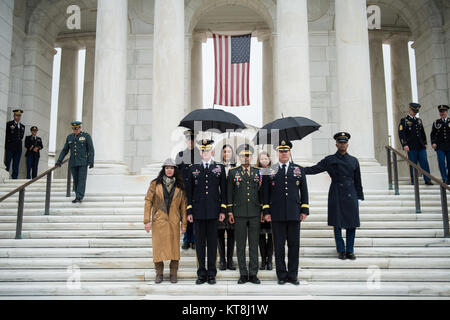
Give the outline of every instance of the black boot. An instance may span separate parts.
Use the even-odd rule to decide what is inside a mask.
[[[265,257],[261,257],[261,263],[260,270],[265,270],[266,266],[266,261]]]

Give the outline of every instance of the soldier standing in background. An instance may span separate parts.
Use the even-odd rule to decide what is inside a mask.
[[[431,141],[433,149],[437,152],[438,163],[442,178],[444,183],[448,185],[450,184],[449,174],[450,160],[450,120],[448,117],[448,112],[449,106],[445,105],[439,105],[438,108],[440,114],[440,118],[436,120],[433,124],[431,134]]]
[[[20,121],[24,110],[18,109],[13,110],[14,116],[14,120],[7,122],[6,126],[5,145],[5,162],[6,170],[9,171],[11,162],[12,160],[12,179],[17,179],[18,177],[19,168],[20,160],[22,152],[22,140],[24,136],[25,127]]]
[[[35,126],[31,126],[30,130],[32,134],[26,137],[25,142],[26,153],[25,156],[27,160],[27,179],[32,179],[36,178],[38,170],[38,166],[40,157],[40,151],[43,147],[42,139],[37,136],[38,128]]]
[[[426,153],[427,141],[422,121],[421,119],[416,117],[421,105],[417,103],[410,103],[409,114],[400,120],[399,129],[399,135],[400,141],[404,150],[407,154],[409,160],[416,164],[419,162],[422,169],[429,173],[430,171]],[[432,185],[431,179],[424,175],[424,180],[426,185]],[[410,165],[410,172],[411,184],[414,184],[413,175],[413,169]]]
[[[178,152],[175,162],[182,175],[185,186],[188,187],[187,181],[188,183],[189,169],[193,164],[197,164],[201,162],[201,158],[199,149],[195,145],[195,136],[192,130],[187,130],[184,132],[185,138],[185,142],[187,146],[185,150]],[[189,247],[195,250],[195,239],[193,227],[193,223],[188,221],[186,231],[184,234],[182,249],[189,249]]]

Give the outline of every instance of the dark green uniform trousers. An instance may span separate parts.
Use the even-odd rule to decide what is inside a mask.
[[[245,218],[241,217],[235,217],[235,239],[236,243],[238,264],[241,276],[256,276],[258,271],[258,252],[260,228],[260,216]],[[246,245],[247,239],[248,237],[249,251],[249,267],[247,270],[246,261]]]
[[[75,167],[71,167],[71,174],[72,172],[74,190],[76,194],[76,198],[81,200],[84,198],[86,183],[88,167],[86,166],[73,166]]]

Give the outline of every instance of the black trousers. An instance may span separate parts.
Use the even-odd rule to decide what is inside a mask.
[[[218,229],[218,249],[220,257],[220,261],[231,263],[232,262],[234,250],[235,242],[234,230],[230,229],[224,229]],[[225,252],[225,230],[227,234],[227,236],[226,255]]]
[[[300,235],[300,222],[294,221],[272,221],[272,229],[275,253],[276,272],[278,280],[297,280],[298,273],[299,259]],[[286,270],[285,255],[285,245],[286,241],[288,248],[288,266]]]
[[[215,277],[217,273],[216,265],[217,251],[217,237],[218,239],[217,230],[217,219],[210,220],[194,220],[194,232],[196,245],[197,263],[198,263],[197,276],[200,278]],[[206,269],[205,262],[206,255],[208,260],[207,263],[207,267]]]
[[[270,233],[266,234],[260,234],[259,240],[259,244],[261,259],[262,262],[272,262],[273,250],[273,242],[272,235],[273,234]]]
[[[30,155],[26,158],[27,160],[27,179],[33,179],[37,177],[38,168],[39,160],[40,158],[36,156],[32,155]]]

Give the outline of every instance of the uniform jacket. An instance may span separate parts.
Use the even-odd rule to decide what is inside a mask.
[[[193,214],[194,220],[203,220],[218,219],[220,213],[226,213],[226,176],[224,166],[212,160],[208,170],[204,169],[203,164],[195,164],[190,167],[187,182],[187,210],[188,214]]]
[[[184,150],[179,152],[177,155],[175,162],[181,173],[182,174],[185,185],[186,185],[189,173],[189,169],[192,164],[197,163],[201,163],[201,158],[199,149],[195,147],[193,150],[187,148]]]
[[[175,188],[170,206],[169,214],[167,211],[162,184],[156,184],[156,181],[152,181],[145,197],[144,218],[144,225],[152,220],[152,237],[153,261],[158,262],[166,260],[180,260],[180,219],[184,230],[187,224],[186,215],[186,204],[184,191],[174,185]]]
[[[316,165],[311,167],[304,168],[305,174],[316,174],[327,171],[331,178],[331,183],[328,196],[328,225],[343,228],[354,228],[360,226],[358,199],[364,200],[363,190],[361,180],[360,168],[358,160],[347,153],[342,156],[338,151],[336,154],[327,156]]]
[[[64,158],[70,150],[70,157],[69,164],[71,167],[82,166],[86,166],[94,163],[94,148],[91,136],[85,132],[81,132],[76,136],[72,133],[67,136],[65,144],[61,152],[57,162],[62,162]]]
[[[279,164],[272,165],[265,176],[263,176],[262,189],[263,187],[263,209],[264,215],[271,214],[271,221],[300,221],[300,213],[309,214],[309,201],[307,183],[303,168],[296,164],[291,162],[288,168],[287,174],[280,168]]]
[[[25,131],[25,127],[22,123],[18,123],[20,124],[20,129],[18,126],[15,122],[14,120],[13,120],[6,123],[5,145],[6,150],[17,151],[21,151],[22,149],[22,140],[24,136]]]
[[[27,157],[29,156],[40,157],[40,150],[43,149],[43,145],[42,140],[41,138],[37,136],[35,137],[32,135],[28,135],[30,136],[26,136],[25,141],[26,154],[24,155]],[[34,152],[33,150],[29,150],[33,148],[34,150],[34,147],[38,147],[40,149],[36,152]]]
[[[412,150],[417,150],[424,149],[427,144],[427,141],[422,121],[421,119],[416,117],[415,119],[409,115],[400,120],[399,128],[398,131],[400,140],[402,147],[407,146]]]
[[[230,169],[227,179],[227,211],[233,213],[234,217],[259,217],[261,213],[261,209],[259,195],[259,190],[262,182],[260,174],[258,169],[253,167],[249,167],[249,174],[244,174],[244,168],[241,166]]]
[[[433,123],[432,130],[430,135],[431,139],[430,139],[432,144],[436,144],[437,146],[436,150],[450,151],[450,118],[443,119],[441,118],[439,119],[438,119]]]

